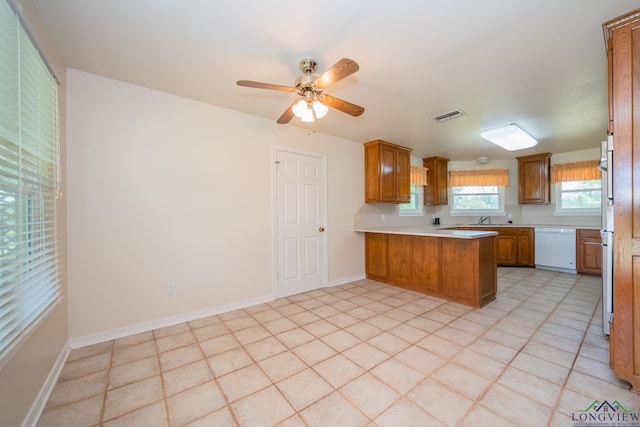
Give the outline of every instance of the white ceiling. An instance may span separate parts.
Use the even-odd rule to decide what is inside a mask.
[[[601,23],[639,7],[638,0],[472,0],[442,1],[306,0],[32,0],[67,66],[272,120],[274,126],[309,126],[295,118],[287,125],[275,124],[296,94],[236,86],[236,80],[243,79],[290,86],[299,75],[298,61],[308,56],[319,61],[318,74],[345,56],[359,62],[360,71],[328,88],[326,93],[365,107],[364,115],[356,118],[334,110],[316,124],[317,131],[357,141],[383,139],[413,148],[416,156],[438,155],[457,160],[471,160],[480,156],[501,159],[547,151],[558,153],[596,147],[605,136],[607,121],[606,55]],[[480,138],[480,130],[514,122],[541,141],[538,146],[528,150],[507,152]],[[431,117],[458,108],[468,115],[445,123],[436,123]]]

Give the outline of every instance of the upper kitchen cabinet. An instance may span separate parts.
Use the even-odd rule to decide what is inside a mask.
[[[540,154],[518,157],[518,204],[550,204],[550,152]]]
[[[427,186],[424,187],[424,201],[425,205],[448,205],[448,159],[440,157],[423,158],[423,166],[428,169],[427,174]]]
[[[380,140],[364,143],[365,149],[365,203],[381,202],[398,203],[410,203],[410,155],[411,149]]]
[[[634,392],[640,392],[640,270],[640,205],[638,197],[640,193],[640,182],[636,171],[640,171],[640,102],[640,25],[640,8],[625,15],[607,22],[603,26],[608,49],[610,89],[610,130],[613,134],[614,144],[612,167],[615,211],[614,215],[615,231],[613,235],[613,308],[614,312],[610,327],[610,363],[616,375],[630,383]]]

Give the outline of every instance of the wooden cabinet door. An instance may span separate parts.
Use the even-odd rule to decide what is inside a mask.
[[[364,143],[365,151],[365,203],[387,202],[392,203],[408,203],[410,199],[410,149],[380,140]]]
[[[601,275],[602,269],[602,240],[599,230],[583,229],[576,229],[576,262],[577,272],[583,274]]]
[[[364,170],[365,174],[364,178],[365,192],[365,203],[372,203],[380,201],[380,176],[381,172],[380,167],[380,148],[378,143],[374,141],[364,144]]]
[[[424,189],[424,197],[425,205],[444,205],[448,204],[448,159],[440,157],[423,158],[423,166],[427,168],[427,185]]]
[[[380,195],[381,201],[388,202],[395,202],[397,198],[397,182],[396,178],[397,174],[396,157],[397,150],[395,148],[380,144],[380,164],[379,168],[380,174]]]
[[[640,11],[636,10],[624,16],[611,20],[603,25],[608,45],[611,49],[611,94],[612,130],[614,137],[613,166],[613,177],[615,212],[614,217],[615,227],[613,248],[614,252],[613,273],[614,277],[613,302],[614,311],[610,337],[611,365],[616,375],[630,383],[634,391],[640,392],[640,223],[640,197],[640,176],[633,171],[640,171],[640,103],[640,34]]]
[[[497,228],[491,231],[496,231],[499,233],[496,237],[496,257],[497,265],[502,266],[515,266],[517,263],[517,239],[516,230],[512,229],[503,229]]]
[[[448,205],[448,159],[439,158],[436,162],[437,172],[437,176],[438,184],[436,189],[437,193],[437,204],[442,205]]]
[[[441,291],[447,295],[453,296],[461,300],[474,300],[475,285],[478,280],[477,274],[478,256],[478,246],[479,239],[470,241],[462,239],[450,239],[444,238],[441,243],[441,262],[444,267],[448,269],[445,275],[442,271],[440,275]]]
[[[399,148],[396,151],[396,177],[395,181],[397,186],[396,191],[396,200],[400,203],[409,203],[411,194],[410,181],[410,151]]]
[[[535,265],[534,256],[534,232],[533,228],[527,227],[517,227],[517,266],[528,266],[532,267]]]
[[[386,280],[389,275],[388,273],[387,240],[388,235],[375,233],[365,233],[365,261],[367,277],[373,279]]]
[[[529,156],[517,157],[518,163],[518,204],[546,204],[550,203],[550,153],[545,153]]]
[[[440,264],[440,254],[439,243],[440,239],[433,237],[427,237],[413,236],[413,261],[414,263],[413,276],[414,289],[421,292],[426,292],[430,290],[435,291],[441,291],[439,278]]]
[[[412,236],[391,234],[387,236],[387,252],[388,278],[396,284],[406,286],[411,285],[413,277],[413,241]]]

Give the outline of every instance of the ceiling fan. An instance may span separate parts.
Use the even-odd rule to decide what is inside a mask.
[[[257,88],[292,92],[296,92],[301,98],[296,99],[292,103],[277,121],[278,124],[287,124],[295,115],[305,122],[312,122],[316,119],[324,117],[330,107],[354,116],[359,116],[364,112],[364,108],[338,98],[325,94],[324,90],[330,85],[343,79],[359,70],[358,64],[354,60],[343,58],[317,78],[314,74],[317,69],[317,61],[310,59],[302,59],[299,63],[299,68],[304,74],[296,79],[295,86],[284,86],[245,80],[236,81],[239,86],[253,87]]]

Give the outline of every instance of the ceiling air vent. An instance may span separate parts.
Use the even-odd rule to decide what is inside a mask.
[[[440,123],[464,116],[467,114],[463,111],[459,109],[442,114],[433,117],[434,120]]]

